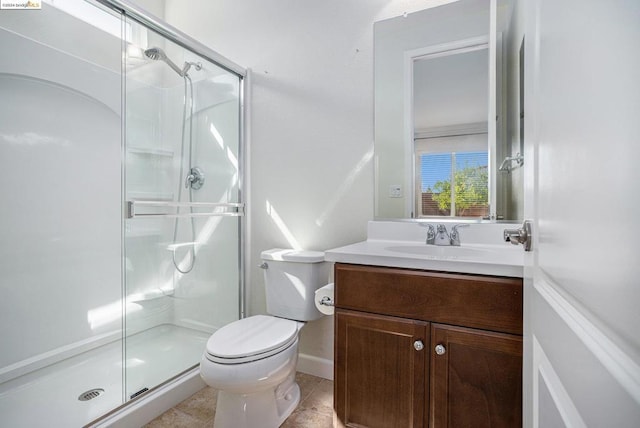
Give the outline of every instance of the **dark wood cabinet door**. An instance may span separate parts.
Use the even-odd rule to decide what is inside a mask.
[[[426,380],[428,379],[429,323],[386,316],[376,315],[337,309],[335,315],[336,323],[334,405],[340,422],[348,427],[393,428],[418,428],[424,426],[428,390]],[[423,342],[424,348],[416,351],[415,341]]]
[[[430,428],[454,427],[459,428],[514,428],[522,426],[522,336],[437,324],[432,324],[431,331]],[[439,349],[440,355],[435,351],[438,345],[444,347]]]

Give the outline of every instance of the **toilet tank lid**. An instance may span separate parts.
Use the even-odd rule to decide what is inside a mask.
[[[264,260],[283,261],[296,262],[313,263],[324,262],[324,252],[314,251],[310,251],[287,249],[277,249],[264,250],[261,254],[261,258]]]

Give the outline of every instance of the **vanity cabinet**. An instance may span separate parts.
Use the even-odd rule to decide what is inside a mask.
[[[521,427],[522,376],[522,279],[366,266],[336,263],[335,268],[335,362],[334,403],[337,416],[346,427],[508,427]]]

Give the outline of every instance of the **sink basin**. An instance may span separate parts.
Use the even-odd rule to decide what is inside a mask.
[[[516,224],[489,223],[475,224],[463,230],[461,246],[441,246],[429,245],[424,242],[428,232],[414,222],[373,221],[368,224],[367,240],[325,251],[325,260],[330,262],[432,271],[438,271],[523,278],[523,269],[525,254],[522,248],[504,242],[503,231],[505,227],[520,227]]]
[[[476,248],[461,246],[440,246],[422,244],[418,245],[414,245],[392,246],[386,247],[385,250],[396,253],[407,255],[417,255],[441,259],[449,259],[468,258],[481,256],[489,254],[491,250],[480,248]]]

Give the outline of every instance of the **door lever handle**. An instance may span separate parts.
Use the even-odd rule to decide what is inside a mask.
[[[525,220],[521,228],[517,229],[505,229],[503,232],[504,239],[506,242],[510,242],[515,245],[522,244],[525,251],[531,251],[532,241],[532,234],[531,223],[529,220]]]

